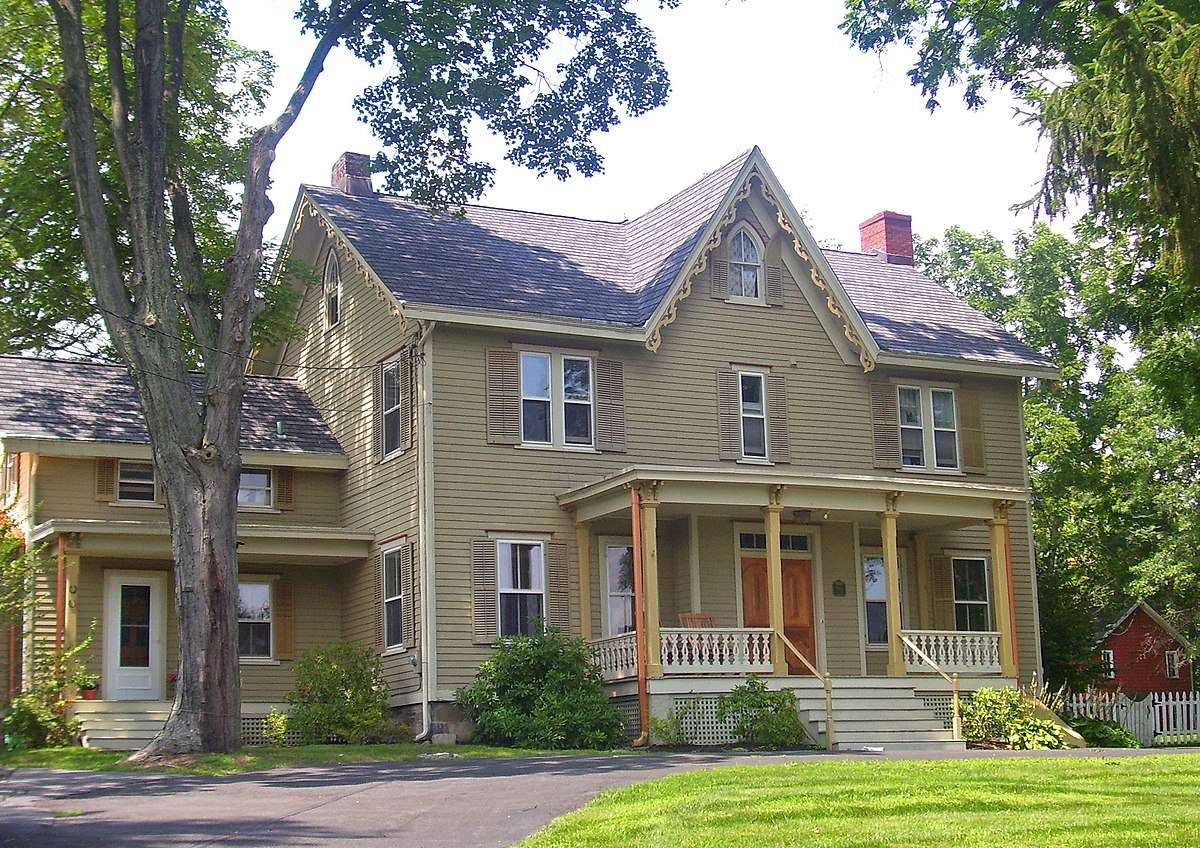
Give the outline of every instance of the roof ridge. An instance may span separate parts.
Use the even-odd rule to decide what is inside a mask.
[[[728,161],[706,173],[683,188],[645,212],[623,223],[631,224],[648,217],[659,210],[672,204],[681,196],[692,190],[721,171],[725,170],[736,163],[739,163],[739,169],[754,151],[753,147],[744,151]]]

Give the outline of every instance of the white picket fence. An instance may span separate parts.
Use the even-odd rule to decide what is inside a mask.
[[[1122,725],[1144,746],[1200,745],[1200,692],[1167,692],[1151,693],[1134,699],[1122,693],[1092,691],[1071,696],[1069,705],[1076,713],[1097,719],[1114,721]]]

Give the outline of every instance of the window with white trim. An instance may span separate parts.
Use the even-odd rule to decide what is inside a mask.
[[[768,455],[767,438],[767,405],[764,374],[752,372],[739,372],[739,392],[742,454],[745,458],[766,459]]]
[[[403,564],[403,549],[406,542],[402,541],[400,546],[383,552],[383,579],[385,648],[397,648],[403,646],[405,625],[403,611],[405,607]]]
[[[986,558],[954,557],[952,561],[952,569],[956,631],[990,631],[990,611],[988,577],[988,563]]]
[[[1115,651],[1110,649],[1100,650],[1101,675],[1112,680],[1116,675]]]
[[[497,576],[500,636],[534,635],[545,622],[545,542],[503,541],[497,541]]]
[[[608,616],[608,637],[635,631],[634,606],[633,549],[629,544],[606,545],[605,553],[607,576]]]
[[[762,265],[762,249],[760,243],[748,227],[743,226],[735,230],[730,240],[728,250],[728,295],[730,299],[740,299],[763,302],[764,298],[764,291]]]
[[[118,460],[116,493],[118,501],[152,503],[156,501],[156,487],[155,468],[152,462],[125,460]]]
[[[1164,654],[1166,666],[1166,677],[1170,679],[1180,679],[1181,661],[1180,652],[1177,650],[1166,650]]]
[[[574,448],[589,448],[594,446],[594,363],[592,358],[557,352],[525,351],[520,353],[521,443]]]
[[[325,324],[327,328],[336,325],[340,319],[340,304],[341,282],[339,264],[335,250],[330,250],[326,262],[322,287]]]
[[[382,429],[382,452],[384,457],[402,449],[404,394],[408,387],[404,385],[405,379],[405,370],[401,359],[382,364],[382,413],[380,419],[380,425]]]
[[[260,508],[270,508],[274,506],[274,481],[273,470],[268,468],[243,468],[240,473],[237,498],[239,507]]]
[[[887,597],[884,561],[882,555],[864,555],[863,560],[863,592],[865,615],[866,645],[888,645],[887,614]]]
[[[910,468],[929,468],[955,471],[960,467],[955,393],[953,389],[927,386],[903,385],[897,387],[902,466]]]
[[[267,659],[273,657],[272,611],[273,607],[272,585],[270,581],[240,580],[238,586],[238,599],[237,603],[239,654],[242,658]]]

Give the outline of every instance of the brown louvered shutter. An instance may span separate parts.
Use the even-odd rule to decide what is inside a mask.
[[[273,619],[275,660],[295,660],[295,617],[294,588],[292,582],[285,580],[277,580],[274,585],[274,601]]]
[[[718,368],[716,377],[717,381],[717,396],[719,435],[719,455],[720,459],[737,460],[743,457],[740,427],[740,402],[737,372]]]
[[[383,364],[378,362],[372,370],[372,403],[373,413],[371,419],[371,442],[374,459],[378,461],[382,458],[383,454]]]
[[[788,429],[788,410],[786,380],[782,375],[767,375],[765,379],[766,385],[768,417],[769,460],[778,463],[790,463],[790,447]]]
[[[294,469],[290,467],[279,467],[274,470],[275,480],[275,507],[281,510],[292,510],[294,506]]]
[[[891,383],[883,381],[873,381],[869,384],[874,446],[874,467],[897,469],[901,466],[901,458],[899,434],[899,418],[897,390]]]
[[[520,361],[519,352],[511,349],[500,348],[486,350],[486,383],[487,439],[490,444],[518,445],[521,441],[520,426]]]
[[[930,563],[933,597],[933,617],[935,630],[956,630],[952,565],[949,556],[931,556]]]
[[[471,547],[472,569],[473,623],[473,640],[475,644],[491,644],[497,638],[499,630],[498,592],[497,585],[497,551],[495,541],[482,539],[473,541]]]
[[[401,589],[404,598],[403,619],[403,643],[407,648],[416,648],[415,593],[416,578],[414,573],[416,560],[414,545],[406,544],[401,550]]]
[[[959,419],[959,434],[961,441],[962,468],[964,472],[981,474],[986,472],[986,467],[981,396],[977,390],[961,389],[957,391],[957,400]]]
[[[596,364],[596,448],[602,451],[624,452],[626,448],[625,400],[622,362],[609,359],[597,359]]]
[[[766,265],[766,302],[770,305],[777,306],[783,304],[783,290],[782,267],[774,265]]]
[[[555,628],[564,634],[569,634],[571,625],[570,586],[570,573],[568,547],[565,542],[552,541],[547,544],[547,623],[549,627]]]
[[[413,428],[413,380],[412,353],[410,348],[405,348],[399,357],[400,369],[400,418],[399,451],[406,451],[412,446]]]
[[[381,652],[385,649],[384,618],[383,554],[381,550],[374,558],[374,574],[372,599],[373,623],[371,637],[371,643],[376,652]]]
[[[714,256],[710,258],[709,271],[712,298],[724,300],[728,298],[728,261]]]
[[[97,500],[106,502],[114,500],[116,496],[116,483],[117,463],[115,459],[109,458],[97,458],[96,463],[95,496]]]

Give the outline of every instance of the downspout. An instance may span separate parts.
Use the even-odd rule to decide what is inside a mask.
[[[1008,596],[1007,600],[1010,608],[1010,620],[1011,632],[1010,637],[1012,645],[1014,670],[1018,685],[1021,679],[1021,673],[1017,619],[1015,597],[1013,566],[1013,556],[1011,536],[1011,517],[1007,515],[1009,519],[1004,528],[1004,535]]]
[[[643,747],[649,744],[649,712],[647,686],[647,653],[645,641],[645,605],[640,506],[640,494],[636,486],[630,486],[635,606],[635,636],[637,667],[637,691],[641,734],[633,743],[633,747]]]
[[[436,662],[434,638],[435,595],[433,586],[434,556],[433,507],[432,503],[433,481],[433,462],[432,449],[433,427],[432,398],[432,333],[436,322],[418,322],[421,333],[414,347],[421,359],[419,436],[417,443],[419,472],[418,477],[418,542],[421,554],[421,604],[422,608],[420,660],[421,674],[422,730],[414,739],[415,743],[427,741],[432,737],[431,701],[433,693],[433,677],[436,673]]]

